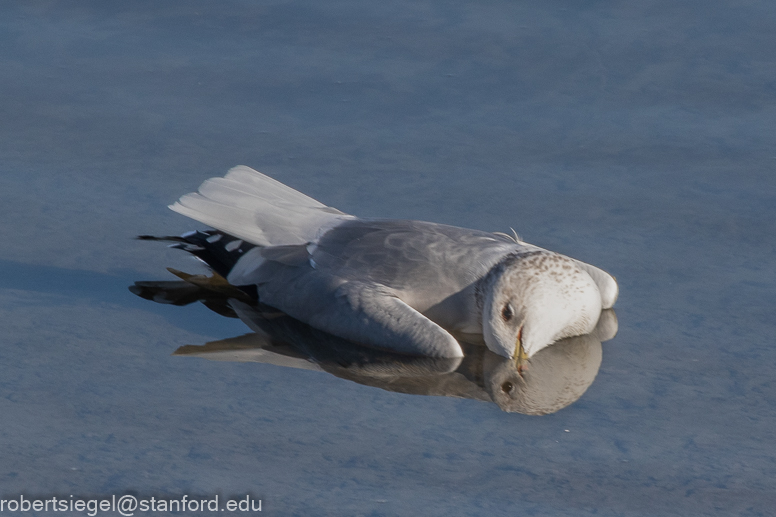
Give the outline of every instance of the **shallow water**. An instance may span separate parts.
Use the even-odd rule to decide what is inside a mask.
[[[263,501],[262,512],[277,515],[769,515],[776,504],[776,401],[774,332],[776,225],[776,62],[776,9],[771,2],[642,2],[637,5],[420,2],[207,2],[118,4],[81,1],[64,4],[7,3],[0,7],[0,243],[0,322],[4,331],[0,346],[0,495],[103,497],[131,492],[141,497],[252,496]],[[422,219],[492,231],[516,230],[524,240],[592,263],[614,273],[620,282],[618,337],[603,344],[602,363],[595,381],[576,403],[547,417],[510,414],[482,401],[395,393],[339,379],[325,372],[171,356],[176,349],[245,334],[248,327],[198,306],[170,307],[143,301],[126,289],[137,280],[174,279],[164,267],[203,272],[183,253],[131,239],[138,234],[176,234],[200,226],[165,209],[180,195],[242,162],[346,212],[364,216]]]

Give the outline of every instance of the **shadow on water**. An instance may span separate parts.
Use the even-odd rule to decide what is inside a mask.
[[[322,371],[361,384],[399,393],[466,398],[496,403],[504,411],[535,415],[554,413],[578,400],[595,379],[601,365],[603,341],[613,338],[617,331],[617,320],[613,309],[603,311],[596,328],[591,334],[561,340],[543,349],[519,366],[514,361],[493,353],[471,336],[459,336],[465,356],[461,358],[434,358],[404,355],[366,347],[315,329],[273,308],[256,302],[251,296],[229,284],[219,276],[190,275],[170,269],[183,280],[136,282],[129,289],[138,296],[159,303],[183,306],[199,301],[219,315],[241,319],[254,333],[198,345],[186,345],[175,351],[174,355],[199,357],[219,361],[258,362],[293,368]]]

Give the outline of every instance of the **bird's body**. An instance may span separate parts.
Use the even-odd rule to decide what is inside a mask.
[[[305,246],[307,263],[303,264],[307,274],[313,270],[322,271],[339,281],[365,283],[380,286],[445,329],[465,333],[481,333],[482,329],[477,307],[476,284],[496,263],[509,253],[521,247],[514,242],[493,234],[438,224],[404,220],[356,220],[347,221],[325,232],[316,243]],[[287,291],[284,280],[266,280],[262,292],[266,304],[283,304],[278,300]],[[230,281],[239,285],[243,283],[256,283],[266,276],[260,269],[258,276],[246,275],[230,275]],[[418,285],[432,285],[433,289],[417,289]],[[301,265],[296,265],[296,273],[302,273]]]
[[[196,246],[201,256],[214,246],[234,259],[219,259],[223,273],[234,286],[255,286],[259,300],[321,330],[367,345],[405,353],[443,357],[461,356],[461,348],[450,332],[483,334],[485,343],[495,352],[510,358],[523,349],[528,356],[558,339],[592,331],[602,308],[612,307],[618,293],[614,278],[597,268],[500,234],[419,221],[357,218],[324,205],[247,167],[236,167],[224,178],[208,179],[196,193],[184,195],[171,209],[225,232],[206,234]]]

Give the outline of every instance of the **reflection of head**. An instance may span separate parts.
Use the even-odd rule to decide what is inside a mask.
[[[505,411],[536,415],[553,413],[569,405],[578,399],[592,383],[596,376],[602,360],[602,348],[600,340],[594,334],[564,339],[541,350],[528,360],[522,371],[522,376],[517,370],[514,361],[489,353],[485,355],[484,364],[485,388],[494,401]]]

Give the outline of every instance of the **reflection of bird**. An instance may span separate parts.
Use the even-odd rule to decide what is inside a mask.
[[[184,195],[171,209],[215,228],[219,232],[195,232],[176,238],[178,245],[203,259],[232,284],[255,292],[262,303],[275,307],[313,327],[359,343],[396,352],[437,357],[462,357],[462,349],[452,334],[482,334],[487,347],[503,357],[531,356],[556,340],[593,331],[602,309],[613,306],[619,289],[612,276],[592,266],[504,235],[419,221],[356,218],[329,207],[245,166],[233,168],[225,177],[204,181],[198,192]]]
[[[604,310],[593,332],[586,335],[562,339],[552,346],[544,348],[520,364],[492,353],[484,347],[461,341],[466,357],[436,358],[399,354],[367,348],[313,328],[269,307],[251,301],[243,292],[228,286],[220,276],[207,277],[172,271],[184,281],[163,281],[137,282],[129,289],[141,297],[164,304],[185,305],[199,301],[215,312],[230,317],[238,317],[256,333],[208,343],[202,346],[188,345],[179,348],[174,355],[195,356],[220,361],[259,362],[286,367],[325,371],[343,379],[400,393],[467,398],[494,402],[505,411],[537,415],[553,413],[574,402],[584,393],[595,378],[601,363],[601,342],[612,339],[617,331],[617,320],[613,310]]]
[[[541,350],[519,367],[513,361],[494,354],[483,347],[462,343],[466,353],[465,358],[429,358],[387,353],[365,348],[316,330],[283,314],[233,299],[220,301],[257,333],[214,342],[201,346],[188,345],[176,350],[175,355],[201,357],[214,360],[267,363],[285,367],[322,370],[344,379],[394,392],[475,399],[494,402],[504,411],[535,415],[554,413],[576,401],[594,381],[601,363],[602,351],[601,342],[613,338],[617,331],[617,321],[613,310],[604,310],[595,329],[591,334],[567,338]],[[216,301],[208,306],[216,311],[218,292],[200,292],[201,301]],[[161,292],[167,291],[176,282],[155,282]],[[151,293],[135,290],[142,296]]]

